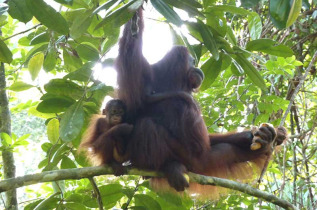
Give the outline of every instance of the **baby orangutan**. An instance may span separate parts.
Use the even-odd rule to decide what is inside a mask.
[[[100,165],[109,164],[113,168],[115,175],[122,175],[124,171],[122,163],[130,159],[127,151],[127,147],[130,136],[133,129],[133,125],[126,123],[126,105],[121,100],[113,99],[107,103],[105,109],[103,109],[102,115],[96,115],[96,117],[92,119],[80,146],[80,150],[84,149],[86,151],[88,159],[95,165]],[[147,105],[151,105],[164,100],[172,98],[179,98],[190,104],[194,102],[192,95],[182,91],[173,91],[175,92],[157,93],[159,94],[153,93],[147,96],[145,100]]]
[[[102,116],[98,115],[94,118],[92,120],[80,145],[80,149],[84,149],[86,151],[88,159],[95,165],[100,165],[109,164],[113,169],[115,175],[122,175],[124,171],[123,168],[122,163],[128,160],[126,152],[126,147],[127,143],[125,141],[127,140],[133,129],[133,125],[125,123],[126,108],[124,103],[120,100],[114,99],[107,103],[105,109],[103,109]]]

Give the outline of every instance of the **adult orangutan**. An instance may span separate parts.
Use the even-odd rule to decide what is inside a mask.
[[[131,136],[128,141],[127,151],[133,165],[138,168],[164,171],[169,184],[178,191],[183,191],[189,184],[183,175],[187,170],[200,174],[234,178],[249,178],[252,172],[250,165],[251,162],[260,167],[271,151],[270,145],[276,134],[274,128],[265,126],[261,127],[254,133],[248,131],[223,135],[209,135],[197,103],[193,99],[190,103],[178,97],[172,97],[150,104],[146,104],[146,99],[152,94],[162,94],[180,91],[190,94],[201,84],[203,77],[201,70],[196,68],[192,65],[192,59],[185,47],[179,46],[175,47],[161,60],[155,64],[150,65],[142,54],[142,39],[143,25],[142,8],[135,14],[139,17],[135,19],[140,32],[136,35],[131,33],[131,24],[136,24],[129,21],[126,25],[119,46],[119,55],[116,62],[116,67],[118,74],[118,97],[127,105],[127,122],[134,126]],[[254,151],[250,149],[254,136],[258,136],[257,141],[262,147]]]

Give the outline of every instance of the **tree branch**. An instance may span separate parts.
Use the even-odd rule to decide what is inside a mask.
[[[103,210],[103,204],[100,192],[98,187],[93,177],[89,177],[91,178],[88,178],[95,192],[97,199],[99,207],[99,210]]]
[[[212,185],[219,186],[239,191],[262,199],[286,209],[298,209],[298,208],[287,201],[281,199],[272,194],[258,190],[259,189],[254,188],[247,184],[240,183],[233,181],[216,177],[211,177],[195,174],[193,173],[189,173],[190,181],[193,181],[203,185]]]
[[[283,126],[285,122],[286,118],[288,114],[291,109],[292,105],[294,102],[297,95],[297,94],[301,88],[312,67],[314,66],[317,58],[317,50],[314,54],[308,67],[306,68],[304,76],[300,78],[299,84],[298,84],[291,97],[290,102],[287,109],[286,110],[280,123],[280,126]]]
[[[107,166],[99,166],[97,167],[91,167],[71,169],[65,169],[53,171],[49,171],[20,177],[7,179],[0,182],[0,192],[2,192],[16,188],[35,184],[39,183],[57,181],[62,180],[75,179],[90,178],[96,176],[109,174],[113,174],[112,168]],[[219,186],[239,191],[262,199],[284,208],[287,209],[298,209],[290,203],[275,196],[266,192],[263,192],[248,185],[229,180],[224,179],[215,177],[209,177],[192,173],[189,173],[190,181],[192,182],[196,182],[203,185],[212,185]],[[163,177],[163,174],[149,171],[143,171],[131,168],[126,170],[126,175],[139,175],[149,177]]]
[[[315,64],[317,57],[317,50],[314,54],[308,67],[306,68],[304,76],[301,77],[297,86],[296,87],[296,88],[291,96],[289,104],[287,109],[286,109],[284,114],[279,125],[280,126],[284,126],[286,119],[286,118],[290,111],[297,95],[303,84],[311,69]],[[267,169],[269,162],[269,158],[271,157],[268,157],[264,164],[261,174],[258,180],[259,184],[260,183]],[[273,140],[273,145],[275,145],[275,143]],[[284,154],[286,150],[284,148]],[[284,156],[285,158],[285,155]]]
[[[18,32],[20,33],[13,34],[13,35],[6,38],[2,39],[2,41],[5,41],[14,37],[18,35],[26,33],[32,30],[37,28],[38,27],[42,25],[43,24],[38,24],[36,25],[31,28],[24,31]]]

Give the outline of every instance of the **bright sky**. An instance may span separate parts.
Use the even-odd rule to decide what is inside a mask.
[[[152,64],[158,61],[171,49],[172,45],[172,38],[168,24],[161,22],[153,20],[153,18],[161,16],[152,8],[147,8],[144,13],[145,21],[145,25],[143,43],[143,53],[147,60]],[[101,65],[96,65],[94,77],[108,85],[116,87],[116,72],[113,68],[109,68],[101,69]],[[118,51],[118,46],[115,46],[108,54],[106,58],[113,58],[117,57]],[[148,18],[151,17],[151,19]]]
[[[172,45],[172,38],[168,24],[158,21],[163,16],[157,12],[151,5],[145,6],[144,16],[145,26],[143,40],[143,53],[147,60],[152,64],[158,61],[171,49]],[[117,77],[115,69],[111,68],[106,68],[102,69],[100,64],[96,64],[94,71],[94,77],[109,86],[117,87]],[[34,85],[38,85],[42,87],[52,78],[51,74],[41,70],[38,77],[35,81],[32,81],[28,72],[23,73],[23,81]],[[28,101],[30,99],[34,96],[35,92],[38,93],[38,90],[32,88],[32,89],[18,93],[20,99],[24,102]],[[118,53],[118,45],[115,45],[110,51],[105,58],[116,58]],[[186,13],[179,10],[177,11],[183,20],[188,18]],[[25,29],[25,25],[21,23],[21,31]],[[49,3],[57,9],[59,5]],[[58,78],[62,78],[65,74],[59,76],[57,75],[54,77]],[[16,42],[19,41],[17,40],[22,37],[16,37]],[[106,101],[110,99],[107,98]]]

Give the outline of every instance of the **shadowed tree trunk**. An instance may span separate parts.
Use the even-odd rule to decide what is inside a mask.
[[[10,112],[8,104],[8,98],[6,93],[6,89],[5,70],[4,63],[1,63],[0,68],[0,133],[6,133],[11,136],[11,121]],[[16,169],[15,169],[13,153],[10,151],[3,150],[2,153],[3,169],[4,179],[15,177],[15,173]],[[5,205],[6,209],[15,210],[13,209],[18,209],[17,203],[17,199],[16,190],[14,189],[6,192],[6,198]]]

